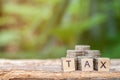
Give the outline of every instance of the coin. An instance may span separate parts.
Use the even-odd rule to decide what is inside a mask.
[[[88,45],[76,45],[75,48],[75,50],[90,50],[90,46]]]

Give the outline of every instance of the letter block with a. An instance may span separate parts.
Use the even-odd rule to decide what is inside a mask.
[[[95,58],[94,61],[94,69],[98,71],[109,71],[110,69],[110,59],[108,58]]]
[[[78,57],[78,69],[82,71],[93,71],[93,58],[89,58],[85,57],[87,58],[82,58]]]
[[[75,70],[75,62],[74,58],[63,58],[61,59],[62,63],[62,68],[64,72],[76,71]]]

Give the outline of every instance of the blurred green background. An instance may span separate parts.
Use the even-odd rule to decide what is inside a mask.
[[[86,45],[91,45],[91,49],[97,49],[101,51],[101,55],[105,57],[116,58],[120,58],[120,0],[0,0],[0,58],[20,59],[29,58],[33,59],[34,58],[39,58],[43,59],[48,58],[58,58],[62,57],[66,55],[66,50],[69,49],[74,49],[75,45],[81,44]]]

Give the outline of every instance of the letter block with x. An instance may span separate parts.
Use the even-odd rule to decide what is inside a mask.
[[[64,72],[76,71],[75,70],[75,62],[74,58],[63,58],[61,59],[62,63],[62,67]]]
[[[94,61],[94,66],[95,70],[100,71],[109,71],[110,69],[110,59],[108,58],[95,58]]]

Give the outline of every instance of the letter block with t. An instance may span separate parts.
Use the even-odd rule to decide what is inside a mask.
[[[85,71],[93,71],[93,58],[86,57],[82,58],[83,57],[78,57],[78,70]]]
[[[64,72],[76,71],[75,70],[75,62],[74,58],[63,58],[61,59],[62,63],[62,67]]]
[[[94,69],[98,71],[109,71],[110,69],[110,59],[108,58],[95,58],[94,61]]]

